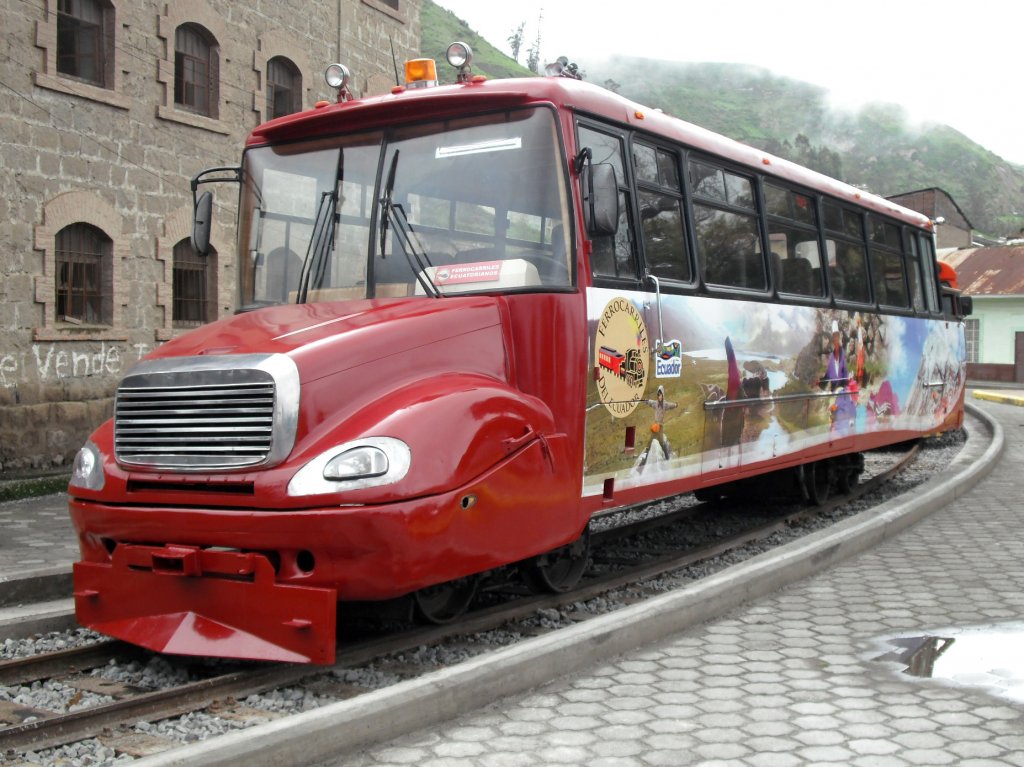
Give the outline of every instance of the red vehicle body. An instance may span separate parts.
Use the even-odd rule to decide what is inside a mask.
[[[958,425],[963,401],[962,327],[957,318],[941,314],[927,218],[568,77],[402,88],[387,96],[328,104],[260,126],[249,139],[240,180],[239,312],[163,344],[121,381],[114,419],[100,426],[76,460],[69,508],[83,554],[74,571],[77,617],[83,625],[160,651],[328,664],[334,657],[336,620],[345,620],[345,603],[410,597],[428,620],[447,620],[463,610],[479,573],[518,562],[534,587],[568,589],[586,564],[587,523],[595,513],[789,468],[812,468],[856,477],[855,452]],[[866,294],[851,302],[841,297],[830,259],[817,258],[817,287],[796,293],[785,287],[782,267],[846,243],[879,258],[865,263]],[[717,177],[725,189],[778,187],[799,198],[784,254],[768,195],[702,204],[703,186]],[[711,264],[727,261],[705,223],[713,218],[756,233],[741,282],[713,276]],[[820,389],[830,339],[838,336],[853,372],[829,392]],[[655,438],[639,462],[631,448],[655,408]],[[854,221],[883,234],[858,245],[848,231]],[[847,216],[846,234],[829,234],[831,207]],[[885,348],[880,325],[914,342]],[[805,223],[809,201],[824,211],[817,230]],[[767,316],[780,328],[774,337],[755,334]],[[650,216],[644,202],[657,190],[664,195]],[[657,250],[674,237],[677,245],[661,263]],[[888,399],[872,409],[868,399],[882,390]],[[653,147],[656,168],[641,159]],[[612,250],[611,268],[597,265]]]

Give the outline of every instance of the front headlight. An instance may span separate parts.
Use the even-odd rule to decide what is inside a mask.
[[[105,478],[102,465],[102,456],[94,443],[87,441],[85,445],[79,450],[75,458],[70,482],[70,486],[97,491],[102,490],[105,483]]]
[[[288,495],[299,496],[334,493],[389,484],[399,481],[407,474],[411,463],[411,452],[407,444],[400,440],[388,437],[370,437],[338,445],[324,452],[309,462],[293,476],[288,486]]]
[[[323,472],[323,478],[330,480],[345,480],[378,477],[387,473],[389,466],[389,461],[386,453],[377,447],[363,445],[346,451],[329,460]]]

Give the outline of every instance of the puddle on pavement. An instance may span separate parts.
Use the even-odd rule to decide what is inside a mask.
[[[944,629],[933,634],[890,637],[878,641],[887,651],[871,656],[874,661],[898,664],[901,672],[917,677],[936,680],[945,684],[984,692],[1015,703],[1024,703],[1024,623],[1016,622],[984,626]]]

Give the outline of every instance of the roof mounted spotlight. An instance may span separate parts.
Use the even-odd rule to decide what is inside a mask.
[[[354,98],[348,88],[351,77],[349,69],[345,66],[339,63],[335,63],[328,66],[325,72],[325,79],[329,87],[336,89],[338,93],[338,103],[350,100]]]
[[[449,64],[458,70],[456,81],[458,83],[464,83],[469,81],[471,76],[471,71],[470,67],[473,56],[470,46],[466,43],[458,41],[449,45],[446,51],[446,58]]]
[[[566,56],[560,56],[554,62],[550,63],[545,66],[545,76],[559,76],[579,80],[583,79],[579,71],[578,65],[569,61]]]

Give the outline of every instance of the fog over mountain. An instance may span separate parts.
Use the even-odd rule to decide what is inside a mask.
[[[607,59],[578,61],[586,80],[608,88],[638,102],[886,196],[937,186],[951,195],[977,231],[990,236],[1017,236],[1024,227],[1024,166],[1011,164],[949,126],[915,122],[901,105],[880,102],[861,106],[839,103],[824,87],[775,74],[760,67],[738,64],[673,62],[617,55]],[[462,20],[428,0],[423,0],[421,53],[444,62],[444,50],[452,40],[466,40],[475,50],[474,71],[492,77],[529,76],[531,72],[470,29]],[[519,60],[525,63],[529,40],[525,40]],[[438,71],[442,78],[451,78],[447,71]]]

